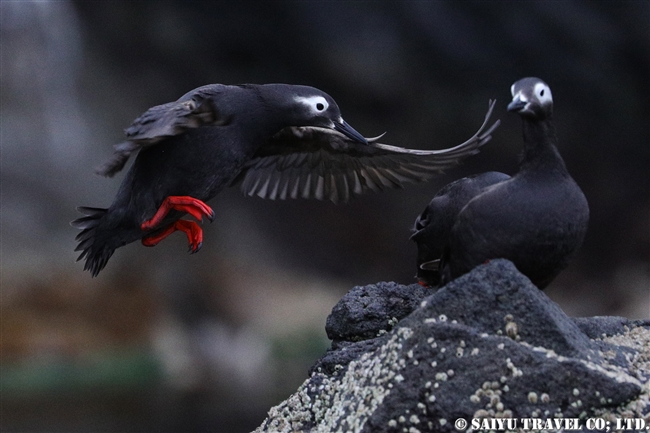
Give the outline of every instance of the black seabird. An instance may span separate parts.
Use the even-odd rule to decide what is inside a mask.
[[[568,264],[582,243],[588,226],[589,210],[586,198],[579,187],[569,174],[556,146],[557,141],[553,118],[553,102],[550,87],[540,79],[531,77],[518,80],[511,88],[513,99],[507,110],[520,114],[523,120],[524,149],[518,172],[510,178],[502,173],[490,172],[455,182],[443,188],[416,222],[413,238],[418,244],[418,275],[425,284],[443,284],[468,272],[475,267],[492,259],[507,258],[540,289],[544,289]]]
[[[79,260],[85,259],[85,268],[95,277],[104,267],[116,248],[138,240],[146,246],[153,246],[178,229],[187,234],[191,253],[201,249],[203,233],[197,222],[181,219],[186,213],[201,221],[204,216],[212,221],[215,212],[205,203],[227,186],[239,183],[246,195],[272,199],[303,198],[329,199],[336,202],[349,200],[350,195],[372,190],[401,187],[403,183],[428,180],[434,173],[456,164],[463,158],[478,152],[478,148],[489,140],[497,122],[483,133],[493,108],[493,101],[479,131],[465,143],[448,149],[429,151],[407,149],[378,143],[376,139],[366,139],[343,120],[337,103],[327,94],[313,87],[279,84],[255,85],[230,85],[212,84],[192,90],[176,101],[150,108],[126,130],[127,141],[116,146],[114,156],[97,170],[100,175],[112,176],[123,168],[132,153],[138,152],[137,157],[124,179],[111,206],[107,209],[83,207],[77,209],[87,216],[72,221],[71,225],[82,230],[77,236]]]
[[[440,189],[422,213],[416,220],[411,238],[418,246],[417,265],[417,277],[421,285],[436,287],[440,286],[440,260],[442,256],[444,247],[448,244],[450,233],[460,211],[469,201],[489,186],[510,178],[507,174],[496,172],[488,172],[466,177],[453,182]]]

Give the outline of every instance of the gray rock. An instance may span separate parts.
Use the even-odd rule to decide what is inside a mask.
[[[421,300],[430,293],[430,290],[418,284],[405,286],[392,282],[380,282],[380,283],[363,286],[356,286],[351,290],[336,304],[326,322],[326,331],[329,338],[335,341],[345,340],[352,341],[357,341],[375,337],[383,330],[390,330],[400,320],[405,317],[418,307]]]
[[[507,260],[494,260],[457,279],[428,297],[422,288],[387,283],[355,288],[337,304],[327,322],[328,335],[334,340],[331,349],[313,368],[309,378],[289,399],[270,410],[269,416],[255,432],[395,432],[456,431],[454,423],[459,417],[471,423],[484,418],[513,418],[521,424],[522,418],[553,419],[579,418],[581,426],[588,417],[647,417],[650,413],[650,328],[647,322],[635,322],[620,318],[592,318],[570,319]],[[364,311],[368,311],[368,320],[364,322]]]
[[[402,319],[415,310],[426,296],[433,292],[418,284],[406,286],[391,282],[381,282],[365,286],[356,286],[345,295],[335,306],[327,319],[326,326],[327,335],[332,341],[332,348],[309,370],[310,374],[316,371],[321,371],[329,374],[333,372],[336,366],[345,365],[362,354],[373,350],[381,344],[383,340],[374,338],[388,332]]]
[[[602,338],[619,334],[629,331],[629,328],[641,326],[650,327],[650,320],[629,320],[623,317],[609,316],[595,316],[597,317],[581,318],[574,318],[573,320],[583,333],[585,333],[590,339]]]

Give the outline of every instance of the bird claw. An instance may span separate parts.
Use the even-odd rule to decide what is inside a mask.
[[[190,240],[189,239],[189,235],[188,236],[188,240],[189,240],[190,244],[189,243],[188,251],[190,254],[194,254],[198,252],[202,247],[202,242],[195,243]]]
[[[200,226],[195,221],[181,220],[177,220],[160,231],[142,238],[142,244],[151,248],[176,231],[181,231],[185,233],[187,237],[189,245],[188,253],[194,254],[202,248],[203,232]]]
[[[156,228],[164,219],[171,210],[185,212],[189,214],[199,221],[202,221],[204,216],[211,222],[215,219],[215,214],[211,207],[200,200],[189,196],[168,196],[162,203],[157,211],[151,219],[144,221],[141,225],[141,229],[145,231]]]

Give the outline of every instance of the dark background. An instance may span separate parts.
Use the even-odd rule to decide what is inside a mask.
[[[306,377],[306,370],[326,350],[325,317],[341,295],[353,286],[385,280],[413,283],[416,248],[408,239],[413,222],[440,186],[465,175],[488,170],[515,172],[521,144],[521,119],[506,112],[512,82],[525,76],[539,76],[552,86],[561,154],[590,202],[591,220],[585,244],[572,264],[545,292],[571,316],[620,315],[632,318],[650,318],[650,142],[649,113],[650,5],[647,1],[409,2],[1,2],[1,115],[2,256],[1,431],[250,431],[260,424],[268,409],[288,396]],[[75,230],[68,226],[77,205],[108,207],[121,180],[96,177],[92,171],[123,138],[122,130],[150,106],[172,101],[193,88],[210,83],[238,84],[248,82],[310,84],[335,97],[347,121],[367,137],[389,132],[383,141],[400,146],[428,149],[449,147],[465,140],[480,126],[489,98],[499,99],[495,116],[503,122],[482,152],[427,184],[358,198],[345,205],[303,200],[279,202],[243,198],[237,190],[227,190],[210,202],[218,217],[205,228],[205,243],[199,255],[187,256],[185,236],[175,235],[152,250],[133,244],[118,250],[98,279],[92,279],[75,260]]]

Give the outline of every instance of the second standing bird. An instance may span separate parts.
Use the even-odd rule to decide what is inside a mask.
[[[501,173],[491,172],[468,178],[449,184],[440,191],[417,220],[412,238],[418,245],[418,275],[422,283],[429,285],[443,285],[491,259],[507,258],[540,289],[544,289],[568,264],[582,243],[587,229],[589,210],[585,196],[567,171],[565,164],[557,149],[557,140],[553,117],[553,101],[550,87],[540,79],[531,77],[522,79],[513,84],[511,90],[513,98],[507,109],[522,116],[524,145],[523,155],[518,172],[511,177]]]

